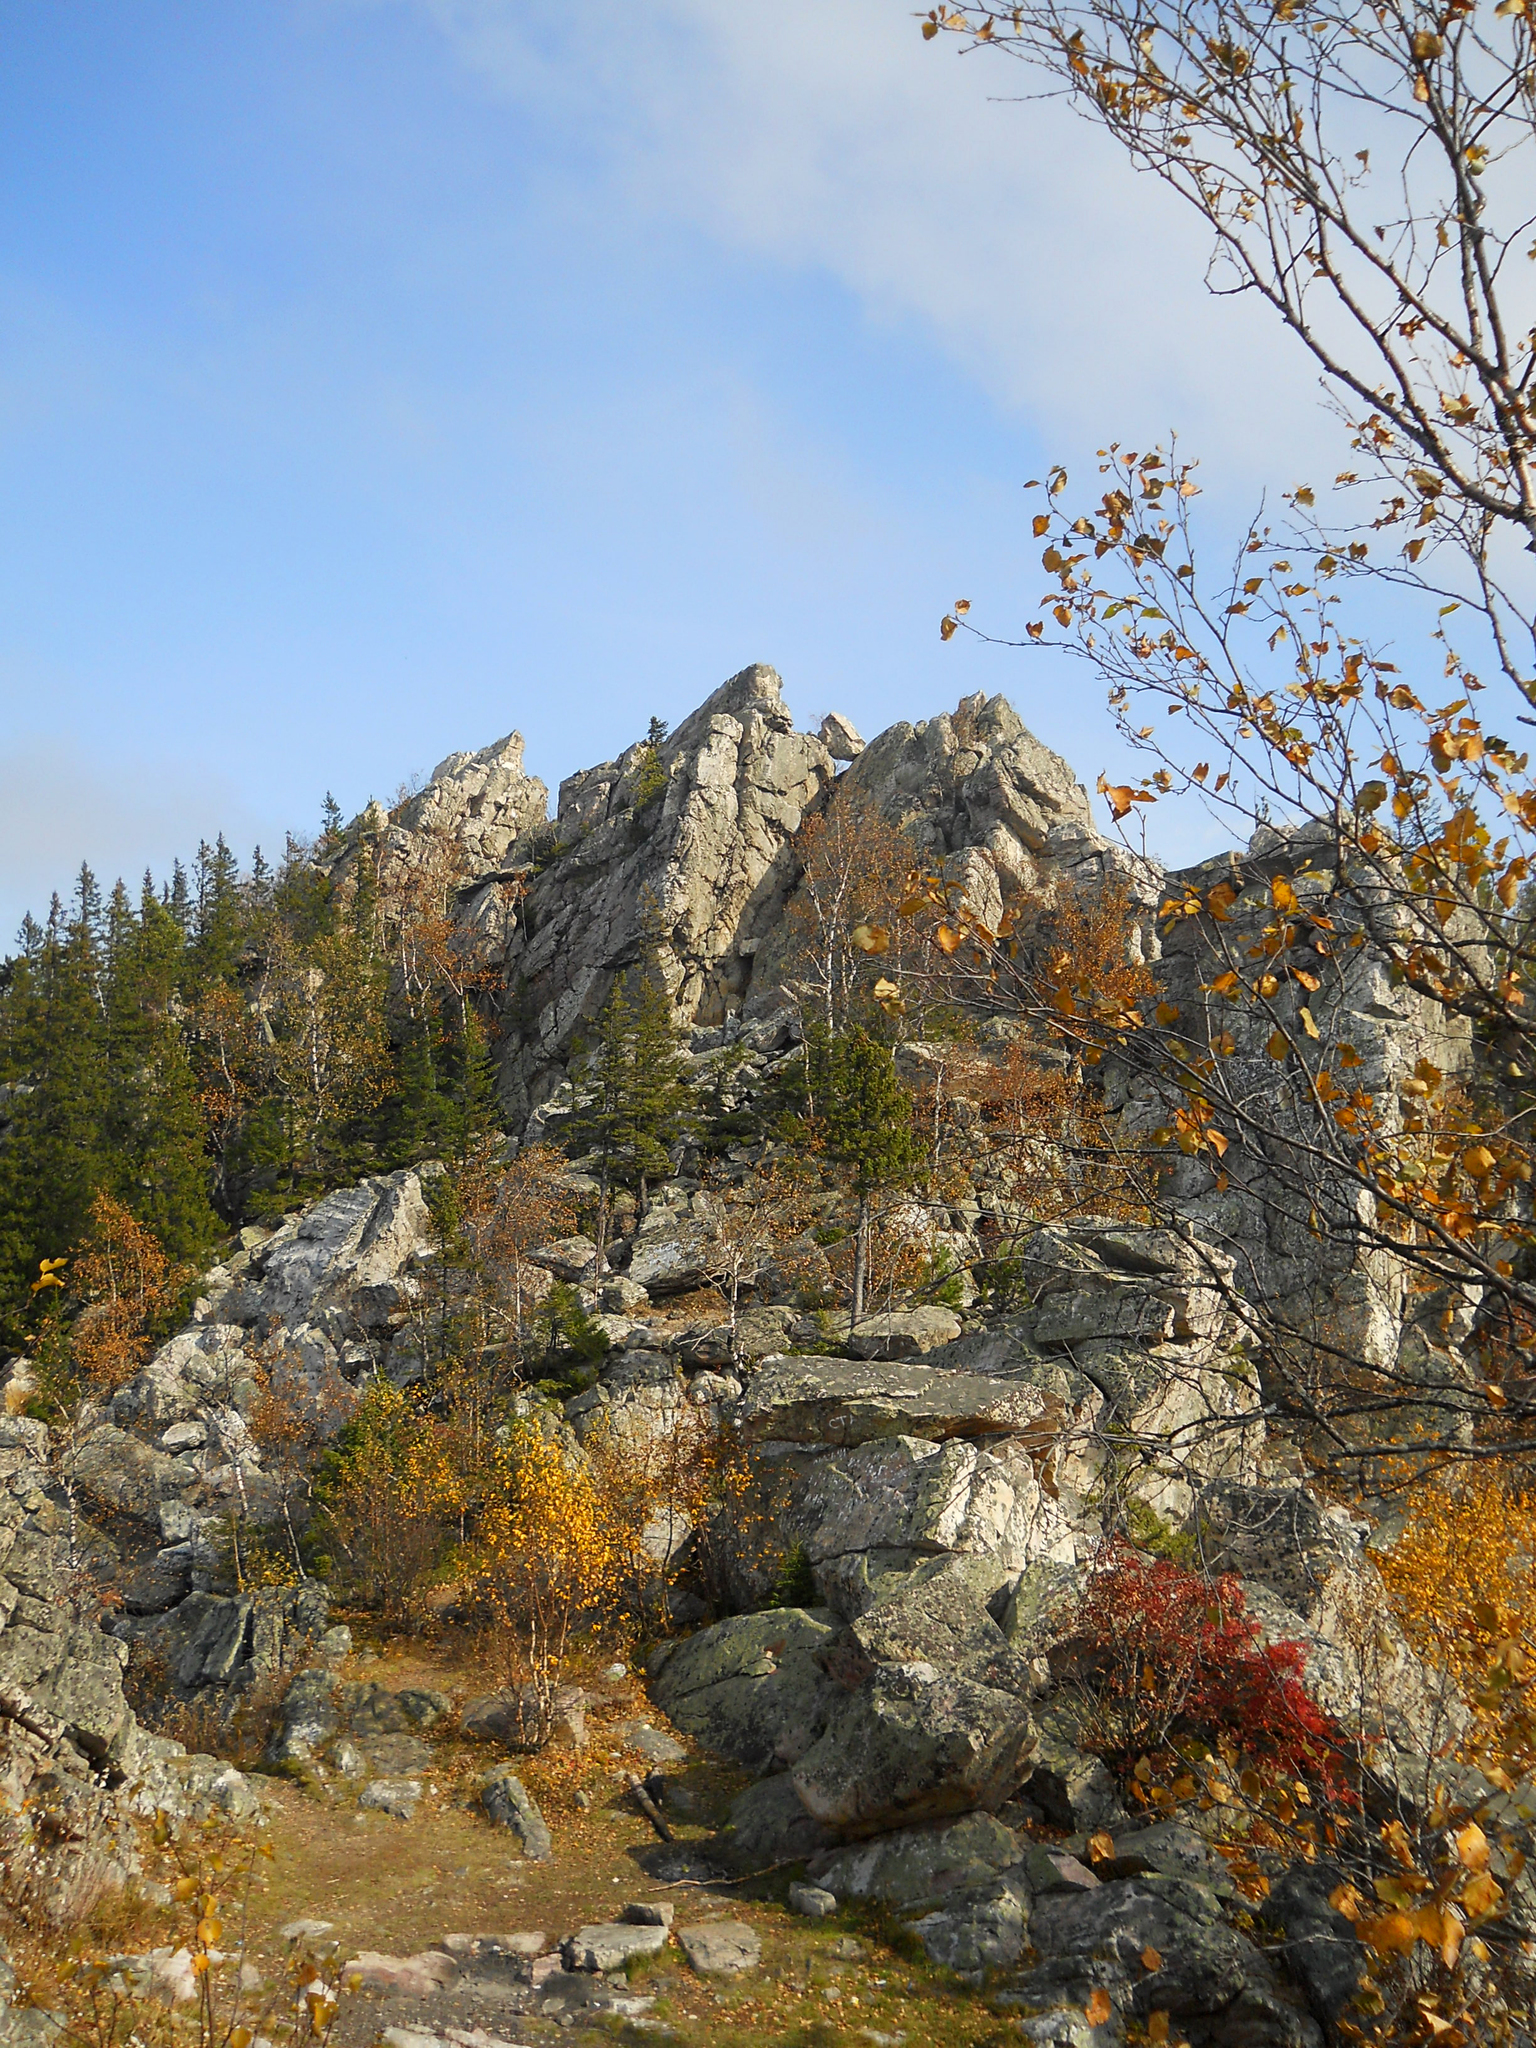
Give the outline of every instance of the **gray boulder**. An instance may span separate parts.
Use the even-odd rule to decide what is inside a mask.
[[[834,1840],[829,1830],[807,1812],[788,1774],[778,1773],[746,1787],[730,1807],[725,1840],[733,1864],[749,1872],[810,1859]]]
[[[144,1616],[162,1613],[177,1605],[191,1591],[195,1553],[191,1542],[166,1547],[146,1558],[122,1581],[120,1589],[125,1610],[129,1615]]]
[[[68,1623],[53,1633],[12,1621],[0,1634],[0,1692],[24,1700],[60,1725],[71,1744],[97,1764],[117,1761],[136,1728],[122,1689],[122,1675],[128,1654],[124,1645],[92,1628]]]
[[[805,1475],[783,1520],[786,1538],[801,1541],[827,1599],[841,1614],[857,1615],[880,1598],[880,1580],[934,1559],[985,1560],[996,1569],[988,1597],[1024,1567],[1044,1558],[1070,1559],[1076,1554],[1073,1526],[1061,1504],[1042,1488],[1025,1444],[994,1439],[990,1448],[961,1438],[943,1444],[902,1434],[819,1456]]]
[[[1128,1820],[1114,1780],[1102,1759],[1077,1747],[1073,1739],[1080,1731],[1076,1715],[1069,1707],[1053,1702],[1038,1711],[1037,1741],[1023,1788],[1051,1824],[1076,1834],[1120,1826]]]
[[[488,1774],[482,1781],[479,1795],[481,1804],[492,1823],[509,1831],[520,1846],[522,1854],[530,1861],[548,1861],[554,1852],[550,1832],[537,1807],[510,1766],[502,1766]]]
[[[109,1424],[92,1431],[74,1454],[74,1476],[82,1490],[105,1508],[157,1526],[160,1501],[182,1494],[197,1478],[174,1458],[151,1447],[122,1429]]]
[[[356,1735],[403,1735],[430,1728],[440,1722],[452,1708],[448,1696],[436,1689],[412,1687],[393,1692],[377,1684],[362,1683],[343,1685],[338,1700],[348,1727]]]
[[[407,1821],[413,1818],[422,1796],[422,1786],[419,1780],[375,1779],[366,1784],[359,1798],[359,1805],[362,1809],[382,1812],[392,1818]]]
[[[1036,1732],[1028,1710],[1012,1696],[918,1663],[885,1667],[837,1707],[819,1741],[803,1755],[793,1771],[795,1787],[808,1810],[827,1825],[852,1835],[871,1834],[976,1808],[995,1808],[1016,1791],[1027,1770]]]
[[[833,1893],[821,1887],[801,1882],[791,1882],[787,1892],[787,1902],[791,1911],[805,1918],[822,1919],[831,1917],[838,1910],[838,1901]]]
[[[702,1975],[734,1976],[756,1968],[761,1960],[761,1939],[756,1930],[742,1922],[718,1921],[677,1928],[677,1937],[695,1971]]]
[[[1327,1861],[1293,1865],[1273,1886],[1263,1908],[1264,1921],[1284,1937],[1279,1952],[1287,1970],[1304,1989],[1312,2013],[1329,2028],[1333,2028],[1367,1980],[1366,1961],[1354,1924],[1329,1904],[1330,1895],[1344,1880],[1343,1870]]]
[[[1178,1879],[1143,1877],[1035,1900],[1028,1935],[1041,1963],[1021,1982],[1020,1999],[1038,2007],[1082,2005],[1094,1989],[1107,1989],[1116,2008],[1144,2022],[1155,2011],[1164,2011],[1198,2048],[1321,2048],[1322,2034],[1297,1993],[1252,1942],[1222,1922],[1217,1901],[1206,1888]],[[1143,1958],[1150,1949],[1161,1959],[1150,1971]]]
[[[826,1647],[819,1658],[829,1675],[850,1691],[857,1688],[882,1665],[924,1662],[979,1683],[1027,1698],[1034,1688],[1029,1664],[1013,1650],[965,1572],[946,1560],[941,1569],[915,1572],[875,1601]]]
[[[960,1338],[962,1325],[954,1311],[940,1306],[927,1306],[867,1316],[853,1329],[847,1341],[848,1347],[859,1360],[901,1360],[931,1352]]]
[[[865,749],[865,743],[850,720],[838,713],[832,712],[824,716],[817,734],[834,760],[846,762],[855,760]]]
[[[1030,1897],[1027,1887],[1016,1879],[1004,1878],[960,1892],[912,1925],[930,1962],[969,1977],[988,1970],[1014,1967],[1023,1952],[1030,1915]]]
[[[268,1760],[275,1764],[307,1762],[336,1735],[342,1724],[338,1698],[339,1682],[334,1671],[319,1669],[300,1672],[290,1685],[277,1714],[267,1751]]]
[[[985,1884],[1020,1860],[1020,1838],[991,1813],[972,1812],[957,1819],[923,1827],[905,1828],[852,1845],[825,1849],[808,1860],[808,1871],[815,1881],[838,1897],[878,1901],[902,1909],[918,1907],[965,1888]]]
[[[652,1210],[636,1235],[629,1265],[629,1277],[653,1299],[690,1291],[708,1280],[719,1264],[720,1248],[718,1235],[708,1220],[660,1208]]]
[[[808,1444],[850,1446],[905,1435],[938,1443],[950,1438],[1018,1437],[1044,1444],[1061,1421],[1058,1407],[1037,1389],[955,1372],[937,1372],[916,1364],[849,1361],[822,1357],[795,1357],[768,1364],[754,1376],[740,1407],[740,1426],[747,1441],[783,1441]]]
[[[406,1170],[370,1178],[327,1196],[280,1227],[261,1247],[241,1287],[223,1303],[223,1312],[244,1323],[262,1325],[275,1316],[290,1332],[321,1321],[327,1310],[339,1310],[346,1319],[353,1293],[379,1286],[400,1286],[416,1256],[434,1245],[436,1233],[423,1191],[423,1171]]]
[[[731,1618],[680,1643],[667,1657],[651,1684],[654,1699],[675,1725],[705,1747],[760,1774],[782,1770],[801,1759],[821,1735],[838,1692],[815,1659],[835,1631],[824,1614],[797,1608]]]
[[[669,1937],[668,1926],[661,1924],[634,1924],[627,1922],[585,1926],[563,1943],[561,1953],[566,1970],[597,1973],[619,1970],[632,1957],[657,1953],[666,1946]]]
[[[529,1263],[541,1267],[563,1282],[574,1283],[590,1278],[595,1268],[596,1242],[585,1235],[577,1234],[538,1247],[527,1254]]]

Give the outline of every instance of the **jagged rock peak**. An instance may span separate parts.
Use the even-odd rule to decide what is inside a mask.
[[[523,764],[524,741],[515,731],[502,740],[475,752],[454,752],[438,765],[425,788],[402,807],[398,822],[406,831],[447,833],[461,844],[477,873],[503,862],[521,836],[545,823],[549,814],[547,785],[526,773]]]

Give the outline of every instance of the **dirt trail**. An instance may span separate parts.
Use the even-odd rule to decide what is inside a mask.
[[[587,1679],[599,1702],[589,1713],[589,1748],[518,1759],[520,1774],[550,1827],[555,1851],[547,1864],[525,1861],[479,1811],[475,1787],[496,1755],[449,1734],[436,1741],[421,1804],[409,1822],[358,1809],[356,1790],[335,1780],[260,1779],[272,1852],[251,1902],[248,1956],[264,1973],[279,1970],[286,1951],[280,1929],[299,1919],[328,1922],[342,1961],[369,1951],[402,1958],[431,1950],[453,1935],[543,1934],[550,1949],[579,1927],[615,1920],[630,1901],[666,1901],[680,1926],[725,1919],[751,1927],[762,1941],[762,1964],[734,1979],[696,1975],[676,1941],[603,1980],[622,2006],[626,1994],[656,2000],[645,2014],[519,2011],[528,1994],[508,1998],[483,1976],[431,1997],[364,1990],[344,2000],[338,2048],[362,2048],[387,2028],[483,2030],[505,2042],[567,2039],[598,2028],[605,2038],[743,2044],[791,2043],[803,2048],[847,2040],[874,2048],[956,2048],[1017,2038],[1015,2023],[988,2009],[980,1994],[935,1981],[918,1948],[877,1918],[848,1908],[826,1923],[801,1920],[785,1904],[791,1870],[732,1882],[708,1848],[744,1774],[697,1755],[667,1769],[672,1847],[663,1844],[624,1791],[624,1775],[648,1767],[623,1741],[614,1724],[634,1718],[667,1727],[634,1680],[604,1684]],[[392,1653],[356,1666],[356,1674],[394,1690],[425,1685],[463,1697],[485,1688],[482,1676],[439,1658]]]

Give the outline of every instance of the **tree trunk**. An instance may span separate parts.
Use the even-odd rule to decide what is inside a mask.
[[[860,1192],[856,1230],[851,1323],[850,1332],[863,1315],[867,1273],[870,1197],[867,1192]]]
[[[594,1267],[594,1284],[600,1284],[606,1271],[606,1254],[609,1226],[609,1194],[607,1166],[605,1162],[600,1176],[596,1247]]]

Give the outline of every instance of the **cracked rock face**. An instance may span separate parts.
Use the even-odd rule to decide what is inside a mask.
[[[792,839],[834,775],[833,758],[821,738],[795,732],[776,671],[758,664],[729,679],[655,751],[639,743],[618,758],[568,779],[560,788],[556,856],[531,881],[506,958],[506,979],[520,991],[509,1035],[503,1087],[514,1116],[545,1102],[560,1080],[574,1034],[601,1009],[617,974],[638,957],[645,920],[654,926],[662,972],[679,1016],[701,1027],[719,1023],[740,1006],[756,948],[777,918],[794,877]]]

